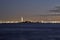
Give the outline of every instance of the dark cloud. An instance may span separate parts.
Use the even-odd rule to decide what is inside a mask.
[[[60,13],[60,6],[56,6],[55,9],[49,10],[51,12],[55,12]]]

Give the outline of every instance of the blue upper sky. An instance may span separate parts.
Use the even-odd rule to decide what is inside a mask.
[[[49,10],[50,10],[57,6],[60,6],[60,0],[0,0],[0,19],[7,19],[13,17],[17,17],[17,18],[21,16],[32,16],[35,15],[33,16],[44,14],[42,15],[49,14],[50,14]]]

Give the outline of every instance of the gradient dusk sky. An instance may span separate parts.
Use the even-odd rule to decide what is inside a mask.
[[[7,20],[12,18],[13,19],[17,18],[18,20],[20,16],[32,16],[43,15],[50,14],[52,13],[48,11],[52,9],[53,9],[57,6],[60,6],[60,0],[0,0],[0,20],[2,20],[6,19]]]

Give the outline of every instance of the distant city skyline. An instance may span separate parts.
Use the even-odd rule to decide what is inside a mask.
[[[0,0],[0,20],[20,20],[20,17],[23,16],[24,18],[31,17],[31,16],[34,17],[34,16],[37,17],[40,15],[55,14],[53,13],[57,14],[55,13],[60,14],[60,0]],[[39,20],[38,18],[37,20]]]

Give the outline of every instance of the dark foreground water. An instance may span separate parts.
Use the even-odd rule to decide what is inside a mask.
[[[18,24],[0,24],[0,40],[60,40],[60,24],[55,24],[47,23],[49,24],[36,23],[20,23]]]

